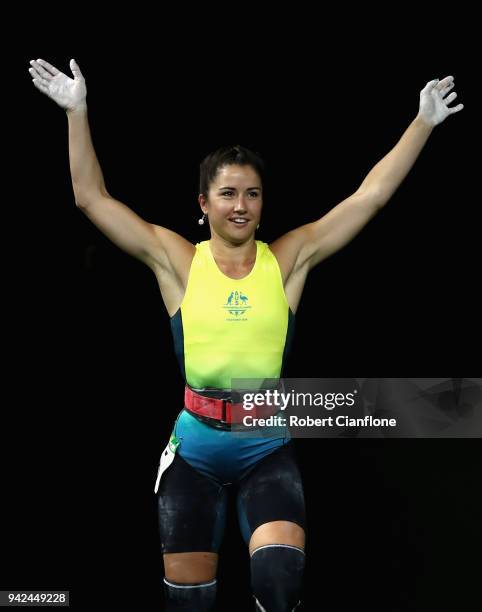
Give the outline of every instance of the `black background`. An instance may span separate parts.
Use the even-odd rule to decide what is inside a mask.
[[[127,25],[85,26],[76,15],[65,21],[61,39],[49,34],[43,13],[43,28],[34,28],[9,51],[18,81],[12,114],[4,118],[16,135],[10,149],[12,194],[4,207],[5,343],[4,391],[6,400],[2,420],[1,588],[70,589],[72,607],[119,609],[123,604],[144,611],[162,609],[162,571],[153,488],[159,456],[182,403],[183,384],[174,355],[167,316],[153,272],[117,249],[75,207],[70,181],[65,113],[32,86],[28,61],[42,57],[69,75],[69,59],[75,57],[87,81],[90,126],[108,190],[147,220],[173,229],[195,243],[208,238],[208,230],[198,226],[197,182],[200,159],[220,145],[238,143],[262,152],[268,168],[263,215],[258,238],[268,243],[287,230],[320,217],[357,188],[371,168],[394,146],[417,113],[419,92],[429,80],[454,74],[458,99],[466,108],[436,128],[414,167],[386,207],[348,247],[311,271],[297,315],[297,331],[287,374],[292,377],[407,376],[467,376],[480,374],[480,261],[479,166],[475,133],[478,122],[477,71],[470,63],[474,53],[468,15],[464,32],[452,18],[394,36],[394,16],[379,27],[350,34],[342,21],[279,23],[280,14],[261,26],[255,12],[237,29],[228,18],[218,27],[180,19],[153,22],[146,14]],[[369,607],[374,610],[472,610],[476,595],[476,552],[480,543],[479,440],[329,440],[295,440],[304,481],[309,524],[304,602],[306,610]],[[252,610],[248,555],[231,512],[220,557],[218,610]]]

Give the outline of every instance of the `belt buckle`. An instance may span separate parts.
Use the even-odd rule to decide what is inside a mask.
[[[220,421],[223,425],[229,425],[229,424],[226,420],[226,402],[229,401],[225,399],[221,399],[222,403],[222,417]]]

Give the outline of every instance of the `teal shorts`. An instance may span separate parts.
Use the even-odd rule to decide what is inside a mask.
[[[291,440],[289,429],[285,426],[254,428],[248,433],[217,429],[198,419],[183,408],[177,418],[172,432],[180,441],[180,445],[177,451],[188,463],[200,472],[221,484],[236,484],[244,476],[263,458],[287,443]]]

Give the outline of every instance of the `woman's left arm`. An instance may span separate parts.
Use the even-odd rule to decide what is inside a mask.
[[[356,192],[340,203],[317,221],[302,226],[289,233],[291,245],[298,243],[299,249],[296,267],[308,264],[310,269],[335,252],[342,248],[355,237],[369,221],[390,199],[402,182],[414,164],[435,126],[441,123],[450,115],[458,112],[463,109],[463,103],[453,107],[447,107],[458,95],[454,92],[443,98],[454,86],[454,77],[448,76],[443,79],[430,81],[420,92],[420,104],[418,113],[393,149],[372,168]]]
[[[409,126],[397,144],[369,173],[361,185],[359,189],[374,187],[381,193],[384,204],[388,201],[400,185],[414,164],[430,135],[434,127],[441,123],[450,115],[463,109],[463,103],[453,107],[447,107],[457,96],[454,90],[447,98],[443,98],[454,86],[454,76],[447,76],[442,81],[436,80],[431,81],[420,91],[420,103],[418,115]]]

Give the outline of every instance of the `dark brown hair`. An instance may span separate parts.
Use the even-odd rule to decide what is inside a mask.
[[[264,162],[259,153],[250,150],[240,145],[230,145],[221,147],[206,156],[200,165],[200,178],[199,193],[203,194],[207,197],[210,185],[215,179],[218,172],[222,167],[234,164],[239,165],[248,165],[252,166],[259,176],[263,184],[265,169]]]

